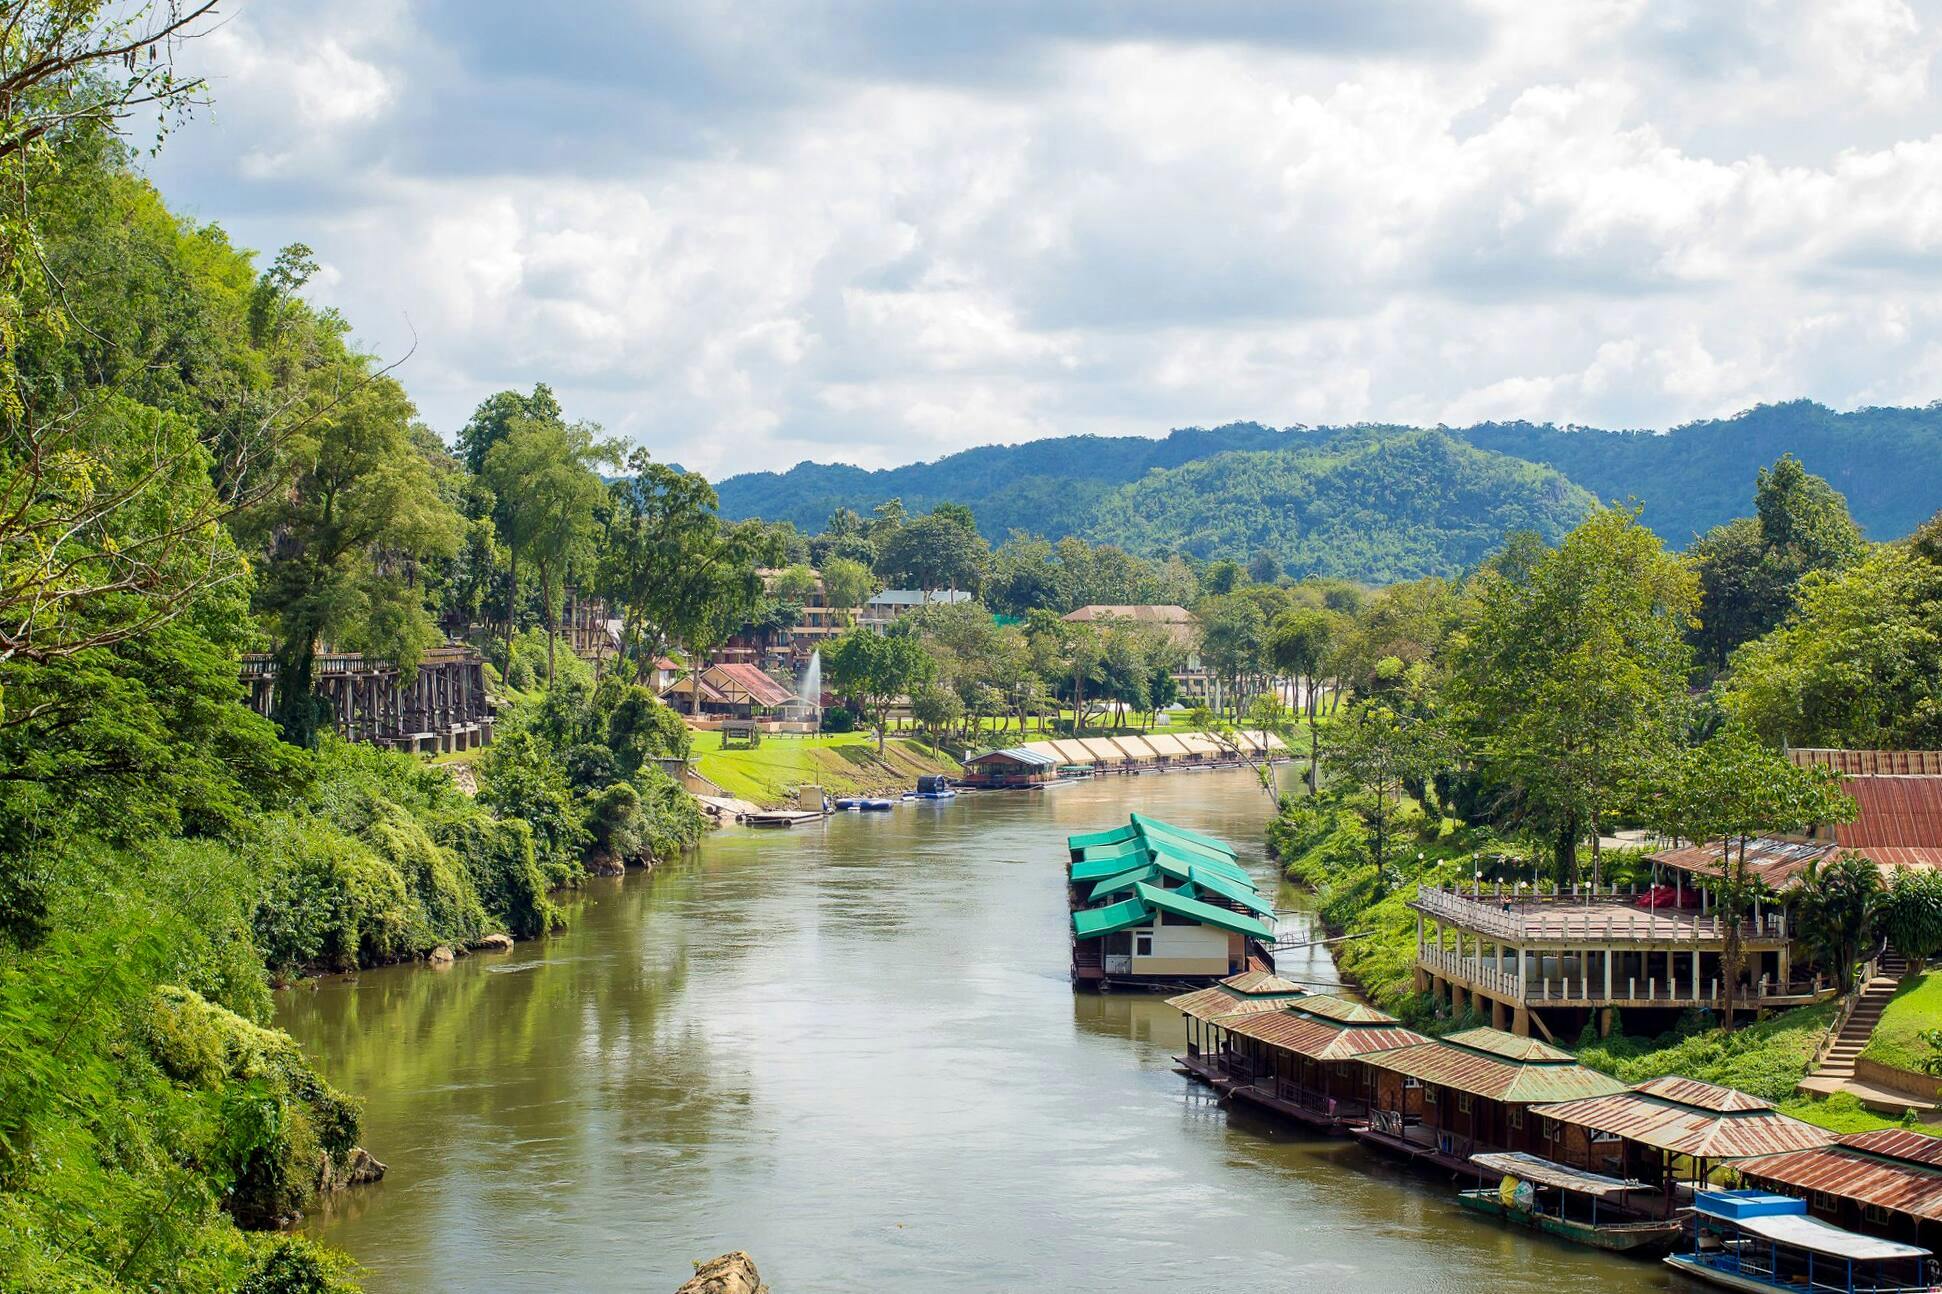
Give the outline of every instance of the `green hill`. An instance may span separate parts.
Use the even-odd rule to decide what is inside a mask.
[[[1906,535],[1942,502],[1942,404],[1918,408],[1869,408],[1841,414],[1806,400],[1755,407],[1732,418],[1690,423],[1665,432],[1604,430],[1528,423],[1491,423],[1439,431],[1479,449],[1549,467],[1601,499],[1640,501],[1646,522],[1676,547],[1747,510],[1756,471],[1789,451],[1847,495],[1853,515],[1872,539]],[[972,449],[929,462],[871,472],[851,466],[802,463],[787,471],[732,476],[718,485],[725,516],[787,520],[814,532],[839,505],[866,512],[887,499],[900,498],[915,512],[949,500],[971,506],[986,537],[999,541],[1014,527],[1045,535],[1102,534],[1129,523],[1112,499],[1153,472],[1178,469],[1238,452],[1308,452],[1367,439],[1370,427],[1275,429],[1247,421],[1210,429],[1182,428],[1163,438],[1082,436]],[[1208,480],[1242,497],[1275,495],[1276,483],[1242,481],[1239,464],[1214,473],[1177,476],[1173,489],[1195,489]],[[1209,513],[1224,511],[1219,501],[1207,502]],[[1225,543],[1243,527],[1223,529]]]
[[[1099,500],[1086,537],[1141,553],[1185,552],[1204,557],[1273,551],[1290,574],[1342,577],[1381,583],[1433,575],[1455,575],[1497,549],[1508,531],[1533,530],[1554,541],[1579,521],[1594,504],[1594,497],[1554,470],[1476,448],[1443,431],[1373,429],[1336,436],[1323,444],[1269,451],[1234,452],[1158,471]]]

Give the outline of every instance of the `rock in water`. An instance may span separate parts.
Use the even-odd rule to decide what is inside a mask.
[[[489,951],[510,951],[514,946],[514,940],[506,933],[492,933],[481,938],[476,945],[479,949]]]
[[[426,961],[433,965],[444,965],[451,964],[456,957],[450,946],[440,945],[431,950],[427,955]]]
[[[697,1265],[695,1276],[678,1289],[674,1294],[768,1294],[768,1287],[762,1283],[754,1261],[746,1252],[735,1251]]]

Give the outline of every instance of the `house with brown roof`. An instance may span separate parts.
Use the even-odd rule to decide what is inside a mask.
[[[1942,1249],[1942,1139],[1907,1129],[1893,1128],[1842,1136],[1830,1144],[1764,1155],[1736,1162],[1734,1167],[1748,1184],[1805,1200],[1809,1214],[1843,1228],[1887,1237],[1933,1249]]]
[[[1420,1118],[1420,1085],[1405,1086],[1405,1080],[1360,1063],[1371,1054],[1428,1043],[1428,1038],[1402,1026],[1396,1018],[1367,1005],[1326,994],[1310,994],[1281,1003],[1278,1010],[1249,1010],[1215,1017],[1208,1023],[1221,1037],[1211,1083],[1229,1097],[1316,1128],[1338,1131],[1363,1122],[1387,1089],[1393,1106]]]
[[[1399,1082],[1377,1086],[1367,1125],[1355,1134],[1370,1147],[1422,1164],[1480,1177],[1484,1171],[1469,1162],[1477,1152],[1520,1151],[1544,1155],[1546,1143],[1529,1112],[1534,1106],[1624,1091],[1621,1081],[1580,1064],[1571,1054],[1539,1041],[1491,1028],[1475,1028],[1408,1046],[1361,1056],[1359,1063],[1393,1076]],[[1403,1099],[1413,1085],[1420,1088],[1421,1115],[1413,1120]]]
[[[1714,1165],[1759,1156],[1817,1148],[1836,1140],[1834,1133],[1780,1113],[1771,1103],[1734,1089],[1677,1076],[1665,1076],[1613,1093],[1533,1107],[1548,1157],[1563,1163],[1621,1177],[1635,1177],[1670,1190],[1679,1179],[1703,1183]]]
[[[679,711],[711,719],[776,720],[807,720],[815,718],[816,706],[751,663],[742,662],[718,662],[702,669],[698,681],[692,672],[677,679],[662,692],[662,699]]]

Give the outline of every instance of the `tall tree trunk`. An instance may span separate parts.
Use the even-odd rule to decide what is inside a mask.
[[[506,610],[506,674],[510,675],[513,656],[513,644],[515,631],[517,602],[517,546],[509,546],[509,577]]]
[[[551,596],[551,573],[547,565],[542,564],[540,570],[543,611],[547,624],[547,688],[552,689],[555,675],[555,648],[558,631],[558,619]]]

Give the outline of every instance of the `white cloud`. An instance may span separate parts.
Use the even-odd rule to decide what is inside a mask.
[[[491,389],[549,380],[568,409],[717,474],[811,457],[884,464],[999,440],[1081,431],[1156,433],[1181,423],[1536,418],[1656,426],[1802,394],[1837,404],[1932,398],[1942,377],[1942,143],[1928,69],[1938,44],[1935,16],[1895,0],[1487,3],[1460,54],[1363,31],[1242,41],[1233,30],[1019,33],[978,75],[945,80],[914,43],[891,51],[823,29],[792,64],[790,37],[753,5],[690,71],[588,114],[593,79],[535,66],[543,54],[453,37],[434,8],[360,25],[356,44],[307,36],[295,10],[262,0],[262,23],[235,22],[211,47],[224,114],[213,140],[174,142],[159,174],[171,196],[264,246],[309,241],[332,272],[314,286],[388,355],[419,343],[404,377],[435,424],[449,431]],[[515,142],[472,109],[500,99],[525,105]],[[732,79],[747,62],[762,84]]]

